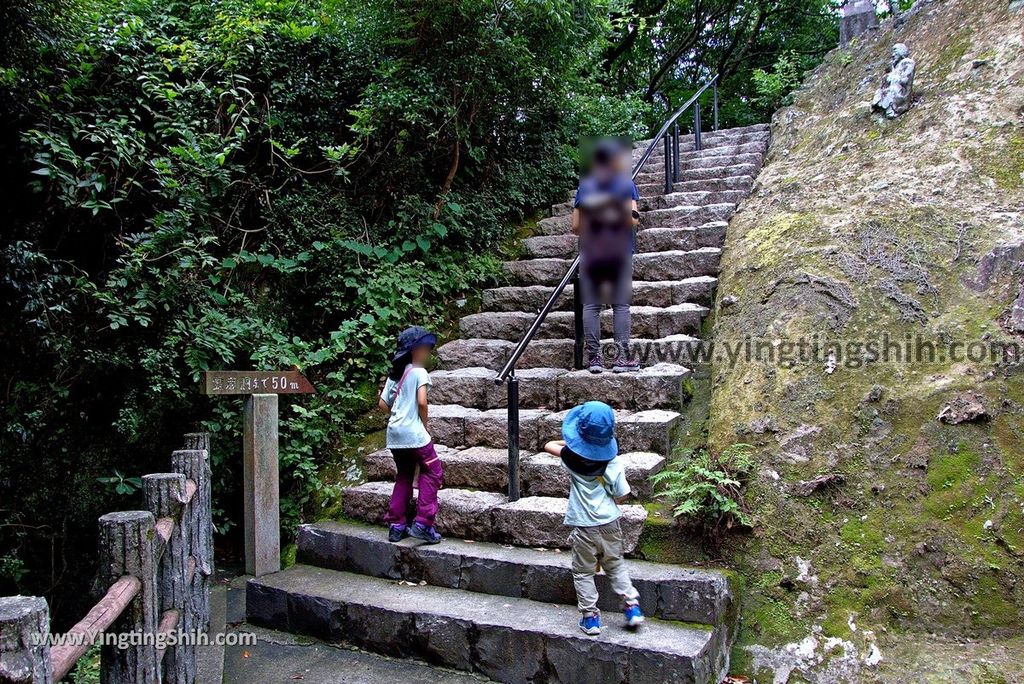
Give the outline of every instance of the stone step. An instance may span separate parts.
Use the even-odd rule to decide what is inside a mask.
[[[710,276],[698,276],[676,281],[660,281],[654,282],[634,281],[632,303],[643,306],[667,306],[690,302],[710,307],[717,279]],[[482,302],[483,309],[487,311],[539,311],[551,296],[554,290],[553,286],[537,285],[529,286],[510,286],[486,289],[483,293]],[[567,288],[555,303],[555,310],[571,310],[573,298],[572,288]],[[685,230],[683,229],[652,229],[652,232],[664,230]]]
[[[638,253],[649,253],[671,251],[689,251],[703,247],[721,247],[724,243],[728,223],[724,221],[717,221],[707,223],[697,228],[683,227],[649,228],[638,232],[636,244]]]
[[[657,408],[680,410],[688,396],[682,382],[692,374],[686,367],[668,363],[658,363],[644,368],[634,373],[612,373],[592,374],[587,370],[571,371],[559,368],[528,368],[517,371],[519,391],[519,404],[521,408],[565,410],[598,396],[615,408],[634,410]],[[499,385],[494,384],[495,370],[478,367],[432,371],[430,399],[439,404],[454,404],[487,410],[507,407],[507,389],[504,383]]]
[[[733,202],[700,206],[688,205],[676,205],[660,209],[652,209],[641,214],[640,231],[652,228],[684,227],[712,222],[728,221],[735,212],[737,204]]]
[[[763,162],[763,155],[762,151],[736,154],[715,154],[716,150],[706,150],[704,154],[690,158],[684,164],[681,158],[680,171],[703,168],[715,168],[738,164],[753,164],[759,168]],[[649,160],[642,169],[642,173],[653,173],[664,174],[664,158],[657,160]]]
[[[684,181],[678,181],[673,184],[673,195],[677,192],[697,192],[701,191],[716,192],[731,190],[739,190],[748,194],[754,183],[754,178],[750,175],[737,175],[715,178]],[[652,182],[638,183],[638,190],[642,198],[647,197],[655,197],[664,194],[664,178],[662,177]]]
[[[709,194],[708,197],[715,199],[734,199],[735,201],[716,202],[712,203],[682,204],[686,194],[674,198],[674,194],[664,196],[672,199],[663,201],[656,199],[641,200],[649,207],[641,213],[639,232],[651,227],[673,227],[698,226],[707,222],[727,221],[734,212],[737,202],[743,199],[743,195]],[[571,217],[567,215],[542,218],[536,225],[537,237],[559,236],[573,237],[571,226]],[[545,241],[539,241],[526,247],[526,255],[531,256],[534,244],[545,245]],[[536,236],[527,240],[537,240]]]
[[[611,613],[600,639],[586,636],[578,628],[576,607],[428,585],[418,585],[298,564],[284,571],[249,580],[246,593],[248,622],[280,628],[334,642],[346,642],[371,651],[399,657],[414,657],[455,669],[479,672],[495,681],[516,684],[557,681],[563,684],[592,684],[596,682],[618,682],[624,684],[717,684],[729,668],[725,630],[651,619],[639,631],[622,630]]]
[[[728,223],[727,221],[710,221],[700,226],[670,226],[666,228],[645,226],[637,232],[636,252],[650,252],[672,250],[688,250],[706,246],[721,246]],[[576,256],[579,238],[569,233],[558,235],[545,235],[528,238],[523,241],[523,258],[570,258]],[[670,220],[676,217],[668,216],[666,220]]]
[[[692,250],[678,250],[635,254],[633,258],[634,281],[653,280],[680,280],[697,276],[718,275],[721,249],[709,247],[703,247]],[[503,263],[503,269],[513,283],[521,285],[554,285],[559,283],[567,272],[572,263],[570,259],[544,258],[542,259],[529,259]]]
[[[714,179],[724,177],[745,175],[746,176],[756,176],[760,168],[759,164],[739,163],[729,163],[721,166],[681,169],[679,178],[677,182]],[[664,184],[664,172],[660,173],[644,171],[639,174],[635,181],[638,186],[649,184],[660,183]]]
[[[726,145],[754,142],[767,142],[770,135],[770,127],[766,124],[759,124],[750,126],[702,132],[702,144],[705,149]],[[693,133],[680,136],[680,151],[686,151],[693,150],[694,138]],[[641,154],[651,144],[651,139],[646,139],[633,142],[633,155]],[[656,151],[664,149],[663,142],[659,141]]]
[[[748,126],[736,126],[732,128],[725,128],[715,131],[703,131],[701,137],[706,143],[715,141],[720,138],[728,138],[741,137],[745,135],[766,135],[771,129],[771,124],[752,124]],[[651,137],[644,140],[633,140],[633,150],[645,148],[650,143]],[[680,142],[693,142],[693,133],[679,136]]]
[[[700,191],[674,192],[668,195],[660,194],[642,198],[638,203],[639,211],[644,212],[678,206],[705,206],[721,204],[739,204],[750,193],[746,190],[727,190],[723,191]]]
[[[681,142],[680,151],[680,165],[685,165],[688,161],[709,156],[720,156],[753,153],[764,154],[767,148],[767,136],[748,136],[749,140],[745,141],[742,137],[734,140],[719,141],[722,144],[716,144],[698,151],[693,149],[692,143],[684,147]],[[664,161],[664,146],[660,146],[649,158],[649,163]],[[643,155],[643,149],[634,149],[632,157],[634,165]]]
[[[445,540],[434,546],[421,545],[410,538],[396,545],[389,543],[380,527],[328,521],[298,526],[297,562],[328,569],[430,585],[550,603],[576,606],[570,554],[525,548],[510,548],[485,542],[466,544],[456,540]],[[732,631],[736,625],[736,603],[728,575],[724,572],[633,560],[628,563],[631,579],[640,596],[640,605],[646,616],[715,626]],[[618,598],[612,593],[605,574],[597,575],[601,609],[614,613],[619,609]]]
[[[667,307],[631,306],[631,333],[639,337],[657,338],[680,333],[692,334],[698,333],[703,319],[708,313],[708,308],[697,304],[686,303]],[[536,312],[483,312],[465,316],[460,319],[459,330],[461,337],[491,338],[520,341],[536,318]],[[570,311],[556,311],[550,313],[538,329],[534,339],[574,339],[574,314]],[[613,333],[613,310],[605,308],[600,315],[601,333],[610,337]]]
[[[445,486],[495,492],[506,492],[508,484],[508,448],[472,447],[459,450],[439,445],[435,448],[443,463]],[[569,476],[560,459],[544,452],[523,454],[520,461],[521,492],[525,496],[566,497],[569,491]],[[650,499],[652,488],[649,477],[664,468],[665,460],[663,456],[648,452],[631,452],[619,454],[634,495],[641,500]],[[396,476],[395,463],[390,450],[384,449],[368,454],[364,460],[367,480],[393,482]]]
[[[452,404],[432,404],[429,408],[429,431],[435,443],[459,446],[478,446],[506,448],[508,443],[507,420],[507,409],[500,408],[484,410]],[[679,414],[673,411],[654,409],[635,412],[619,409],[616,413],[616,434],[620,451],[651,451],[664,454],[670,452],[671,440],[680,420]],[[519,413],[520,429],[520,448],[524,451],[540,451],[548,441],[561,439],[561,429],[566,411],[554,411],[546,409],[521,409]]]
[[[489,541],[517,546],[551,548],[568,548],[568,529],[563,523],[568,501],[566,497],[545,497],[529,496],[510,503],[503,494],[454,488],[442,488],[438,493],[438,511],[435,526],[444,536],[474,541]],[[350,519],[382,526],[394,484],[388,482],[369,482],[343,490],[343,515]],[[621,505],[621,523],[623,532],[625,553],[632,553],[638,543],[647,512],[642,505]]]
[[[453,340],[439,347],[437,353],[441,368],[449,370],[462,368],[481,367],[497,370],[502,367],[518,343],[506,340],[475,338]],[[674,335],[655,339],[632,339],[630,343],[631,353],[645,366],[661,363],[677,364],[689,367],[706,361],[703,354],[706,350],[700,339],[685,335]],[[534,340],[525,350],[517,365],[517,369],[545,368],[568,369],[572,367],[574,355],[574,340]],[[601,348],[606,353],[614,351],[613,340],[603,340]]]

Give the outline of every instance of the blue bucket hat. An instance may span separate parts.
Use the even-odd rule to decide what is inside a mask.
[[[612,460],[618,453],[618,447],[615,435],[615,416],[611,407],[603,402],[589,401],[570,410],[563,423],[562,434],[567,446],[575,453],[590,460],[604,462]]]
[[[398,335],[397,348],[392,360],[396,361],[416,347],[421,346],[435,347],[436,343],[436,335],[419,326],[413,326],[404,330]]]

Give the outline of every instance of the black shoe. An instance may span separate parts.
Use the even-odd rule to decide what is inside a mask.
[[[400,542],[407,534],[408,530],[405,525],[395,524],[389,527],[388,541],[394,543]]]

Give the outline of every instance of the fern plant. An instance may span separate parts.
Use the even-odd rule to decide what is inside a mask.
[[[704,448],[670,465],[650,478],[657,489],[656,497],[673,502],[673,515],[712,537],[735,526],[751,527],[751,522],[743,501],[743,489],[753,468],[752,446],[747,444],[735,444],[715,455]]]

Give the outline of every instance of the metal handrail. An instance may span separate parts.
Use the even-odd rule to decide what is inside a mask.
[[[518,380],[515,375],[516,365],[559,298],[571,282],[574,287],[574,367],[582,368],[583,337],[582,324],[582,306],[579,288],[579,271],[581,259],[578,253],[568,270],[562,278],[523,336],[494,380],[496,386],[508,381],[507,409],[508,414],[508,498],[511,503],[520,498],[519,456],[519,399]],[[631,179],[635,180],[650,157],[659,141],[664,140],[665,154],[665,193],[671,193],[673,181],[679,177],[679,117],[692,106],[694,107],[694,150],[702,150],[700,108],[699,99],[710,86],[714,89],[714,130],[718,131],[718,74],[710,79],[681,107],[663,124],[633,168]],[[671,128],[672,132],[671,138],[666,136]]]

